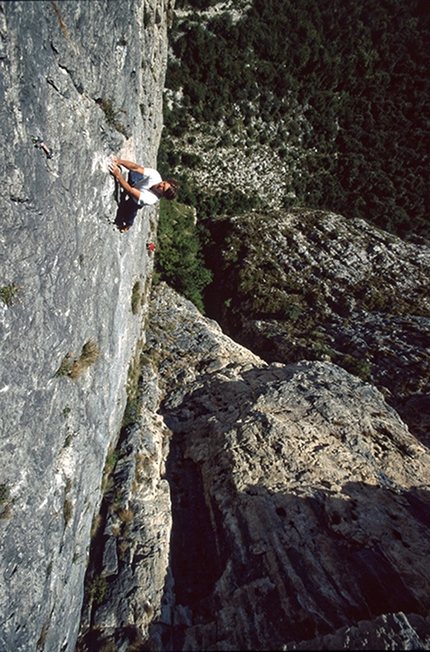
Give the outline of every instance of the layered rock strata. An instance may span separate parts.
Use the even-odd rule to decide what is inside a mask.
[[[33,650],[72,652],[77,637],[92,519],[100,504],[102,472],[108,449],[118,436],[125,405],[128,366],[141,334],[153,260],[146,247],[156,231],[156,210],[144,208],[131,231],[122,237],[114,225],[117,208],[114,182],[105,167],[109,153],[154,166],[162,124],[161,106],[167,50],[167,16],[172,4],[163,0],[134,0],[127,4],[96,0],[89,2],[0,2],[0,128],[2,144],[0,174],[1,237],[0,242],[0,425],[1,429],[0,508],[0,649],[26,652]],[[46,150],[33,146],[36,138],[44,139]]]

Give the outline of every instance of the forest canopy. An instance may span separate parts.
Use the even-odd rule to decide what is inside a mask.
[[[363,217],[380,227],[402,235],[413,232],[428,237],[429,188],[430,76],[430,3],[426,0],[353,0],[253,0],[239,21],[227,12],[208,15],[202,12],[217,3],[212,0],[177,0],[176,9],[188,8],[187,18],[175,18],[171,33],[171,56],[165,87],[180,94],[181,101],[165,107],[165,131],[160,152],[159,167],[171,167],[178,155],[169,143],[169,136],[180,136],[187,132],[190,116],[202,124],[233,123],[239,109],[245,128],[256,115],[267,123],[285,123],[284,135],[271,144],[281,156],[292,145],[300,146],[302,153],[301,164],[293,171],[291,186],[285,194],[285,206],[296,204],[332,210],[351,217]],[[185,195],[181,199],[203,207],[209,203],[199,188],[191,188],[185,183]],[[237,201],[229,210],[240,210],[241,197]],[[292,114],[292,105],[301,107]]]

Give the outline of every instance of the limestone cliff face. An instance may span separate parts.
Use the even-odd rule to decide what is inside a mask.
[[[9,652],[73,652],[84,602],[79,650],[324,649],[339,646],[430,648],[429,614],[429,453],[373,384],[399,398],[426,399],[428,376],[428,244],[408,245],[332,215],[252,216],[228,232],[222,223],[217,261],[226,283],[218,286],[223,319],[230,310],[229,328],[256,352],[233,341],[189,303],[162,284],[153,292],[145,353],[141,356],[153,259],[145,246],[156,236],[156,210],[144,209],[130,232],[122,237],[113,225],[117,207],[113,183],[105,164],[110,152],[153,166],[161,129],[161,97],[166,59],[166,30],[173,5],[165,0],[135,0],[125,3],[96,0],[89,2],[0,2],[0,129],[4,145],[1,164],[0,353],[0,649]],[[367,362],[367,383],[336,364],[346,357]],[[32,137],[42,137],[53,157],[33,146]],[[120,428],[133,375],[140,378],[129,393],[126,427]],[[87,595],[84,601],[84,576],[90,551],[94,552],[87,573]],[[407,391],[402,395],[401,370],[407,370]],[[305,331],[296,331],[298,315],[304,315]],[[377,281],[381,269],[388,279],[381,290]],[[396,296],[397,312],[387,310],[391,296]]]
[[[153,167],[162,125],[161,94],[165,75],[167,18],[173,4],[165,0],[134,0],[124,3],[95,0],[88,2],[0,2],[0,110],[1,150],[0,337],[1,514],[0,527],[0,649],[5,650],[73,650],[78,630],[92,519],[99,506],[102,473],[108,448],[118,436],[125,404],[128,366],[141,333],[152,262],[146,246],[156,231],[156,210],[145,209],[130,232],[123,236],[113,227],[117,208],[112,177],[107,173],[106,160],[111,152]],[[33,146],[32,137],[41,137],[52,152],[52,158]]]

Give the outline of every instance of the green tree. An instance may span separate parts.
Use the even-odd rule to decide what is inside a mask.
[[[155,267],[157,276],[194,303],[200,311],[204,313],[204,307],[202,294],[205,287],[212,281],[212,273],[205,266],[200,238],[196,228],[193,209],[176,201],[171,202],[161,199],[160,206],[158,233],[158,244],[155,261]]]

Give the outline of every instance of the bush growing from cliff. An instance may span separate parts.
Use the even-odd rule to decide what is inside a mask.
[[[21,300],[17,297],[23,288],[24,287],[17,287],[15,283],[10,283],[10,284],[0,287],[0,297],[4,303],[8,306],[13,306],[16,299]]]
[[[138,314],[139,306],[141,303],[141,298],[142,300],[141,294],[142,288],[141,290],[141,285],[140,281],[136,281],[134,285],[133,286],[131,300],[131,304],[132,312],[134,315]]]
[[[10,504],[10,491],[9,487],[5,484],[0,484],[0,519],[4,519],[9,518],[11,513]]]
[[[66,527],[70,521],[72,517],[73,511],[73,505],[70,499],[66,498],[64,502],[63,509],[63,513],[65,525]]]
[[[104,113],[105,114],[107,123],[110,125],[120,133],[128,138],[129,136],[127,128],[124,125],[118,118],[119,113],[124,113],[124,111],[120,109],[116,109],[112,100],[108,98],[98,99],[97,102]]]
[[[55,375],[56,377],[67,376],[76,379],[89,367],[96,361],[100,354],[99,345],[93,340],[89,340],[82,348],[81,354],[77,359],[73,359],[73,353],[66,355]]]
[[[107,591],[108,586],[106,578],[100,575],[96,575],[93,580],[89,588],[89,599],[91,603],[99,604],[103,601]]]
[[[212,273],[206,268],[202,252],[202,246],[195,220],[193,208],[175,201],[169,202],[162,199],[160,203],[160,209],[158,231],[158,245],[155,261],[156,279],[164,280],[174,289],[194,303],[200,311],[204,312],[203,298],[202,294],[205,288],[212,280]]]

